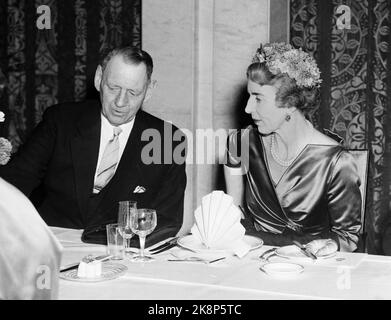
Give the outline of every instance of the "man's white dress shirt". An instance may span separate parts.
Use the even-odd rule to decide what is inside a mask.
[[[97,177],[97,172],[104,153],[105,148],[109,141],[109,140],[113,138],[113,130],[114,126],[107,120],[105,116],[101,112],[101,130],[100,143],[98,159],[97,165],[95,170],[94,183]],[[135,116],[130,122],[123,124],[119,126],[122,130],[119,136],[119,154],[118,161],[117,165],[115,169],[116,170],[120,161],[127,142],[134,124]]]

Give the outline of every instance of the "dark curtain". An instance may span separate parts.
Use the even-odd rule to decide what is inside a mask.
[[[290,0],[290,40],[292,44],[314,54],[320,67],[323,81],[321,92],[321,102],[319,107],[312,115],[312,120],[319,129],[324,128],[330,129],[345,138],[347,146],[353,149],[368,149],[370,153],[370,164],[368,182],[368,193],[366,205],[366,215],[367,247],[369,253],[382,254],[382,234],[384,226],[390,215],[391,157],[391,76],[389,68],[391,61],[390,0]],[[351,13],[351,29],[338,29],[337,20],[340,15],[336,12],[339,5],[348,5]]]
[[[119,45],[133,45],[141,47],[141,0],[0,0],[0,66],[7,79],[7,88],[0,100],[0,110],[6,113],[6,122],[1,127],[0,136],[5,136],[9,138],[15,150],[22,143],[41,118],[43,112],[48,106],[67,101],[78,101],[95,97],[96,92],[93,86],[94,74],[102,52]],[[39,29],[36,24],[38,16],[37,8],[42,5],[47,5],[51,12],[51,22],[50,29]]]

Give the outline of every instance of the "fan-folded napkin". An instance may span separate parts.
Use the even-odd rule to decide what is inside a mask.
[[[241,216],[241,212],[239,208],[233,204],[233,198],[222,191],[213,191],[213,192],[203,197],[201,204],[195,211],[195,222],[191,230],[193,236],[206,246],[205,247],[212,250],[217,249],[231,250],[240,258],[249,253],[250,247],[244,240],[245,229],[240,222]]]

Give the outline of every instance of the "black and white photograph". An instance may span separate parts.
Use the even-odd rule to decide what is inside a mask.
[[[0,300],[110,300],[143,301],[137,311],[147,319],[232,316],[248,318],[246,302],[279,300],[390,300],[391,292],[391,0],[0,0]]]

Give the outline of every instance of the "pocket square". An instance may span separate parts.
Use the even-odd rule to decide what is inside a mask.
[[[137,186],[133,191],[133,193],[143,193],[147,190],[142,186]]]

